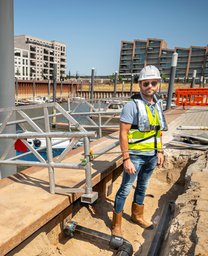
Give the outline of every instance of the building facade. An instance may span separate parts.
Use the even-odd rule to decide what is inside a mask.
[[[28,50],[17,48],[15,48],[14,51],[15,70],[15,76],[17,79],[28,80],[30,79],[30,57],[29,59],[30,54]]]
[[[119,69],[119,74],[125,79],[130,79],[132,74],[138,75],[143,67],[147,65],[154,65],[158,67],[162,75],[163,79],[168,80],[169,78],[171,68],[172,56],[174,52],[178,52],[178,59],[176,73],[176,77],[178,80],[185,81],[192,79],[193,73],[195,69],[196,71],[198,80],[203,80],[208,79],[208,46],[202,47],[192,46],[189,48],[184,48],[176,47],[173,49],[169,49],[166,42],[162,39],[151,38],[146,40],[124,41],[121,42],[120,56]]]
[[[32,79],[41,80],[48,79],[52,80],[54,73],[54,65],[56,62],[57,70],[57,80],[61,80],[64,79],[66,72],[66,45],[62,43],[55,41],[51,41],[45,40],[27,35],[19,35],[15,37],[14,43],[15,47],[15,76],[20,79]],[[28,53],[27,58],[26,57],[26,52]],[[26,77],[26,73],[28,74]]]

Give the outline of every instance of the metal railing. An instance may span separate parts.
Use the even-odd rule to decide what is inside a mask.
[[[92,203],[96,200],[98,196],[97,192],[92,192],[92,185],[91,164],[92,158],[90,150],[90,139],[95,137],[97,133],[90,131],[86,131],[84,127],[77,122],[68,111],[64,110],[58,103],[47,103],[35,105],[14,107],[12,108],[0,108],[0,117],[4,116],[3,122],[0,125],[0,143],[4,140],[9,140],[13,143],[8,143],[0,157],[0,165],[31,166],[46,167],[48,170],[50,190],[51,193],[82,193],[81,201],[87,203]],[[85,172],[85,188],[78,188],[72,187],[65,188],[57,187],[55,183],[55,168],[74,169],[83,169]],[[66,162],[66,155],[74,148],[81,138],[83,142],[84,155],[82,160],[78,163]],[[73,127],[74,131],[66,131],[62,132],[58,131],[51,131],[51,125],[53,125],[53,118],[63,116],[66,120],[69,126]],[[27,152],[12,156],[12,157],[8,154],[18,140],[27,148]],[[98,157],[117,146],[120,142],[116,141],[94,154],[93,159]],[[61,154],[55,158],[53,156],[53,146],[63,142],[67,142]],[[8,126],[18,125],[22,129],[20,133],[9,134],[4,132]],[[42,139],[47,143],[45,145],[36,147],[30,144],[31,140]],[[106,114],[106,111],[90,112],[90,115],[99,115]],[[26,160],[28,155],[33,155],[36,160]],[[83,113],[71,113],[75,116],[79,115],[86,116],[87,112]],[[42,150],[46,151],[47,156],[45,159],[42,155]],[[94,124],[101,129],[106,126]],[[40,115],[39,109],[43,111],[43,115]],[[28,111],[32,111],[32,117],[30,116]],[[90,104],[94,111],[97,110]],[[31,129],[26,128],[27,124]],[[42,126],[41,128],[40,121],[42,121]],[[14,121],[14,115],[16,119]],[[36,115],[36,110],[38,110]],[[115,114],[115,109],[113,113]]]
[[[91,173],[90,150],[89,138],[95,137],[95,132],[88,132],[66,111],[57,103],[47,103],[42,105],[7,108],[0,109],[0,114],[5,116],[4,120],[0,125],[0,141],[7,139],[12,141],[7,148],[5,148],[0,158],[0,165],[36,166],[47,167],[49,176],[50,190],[51,193],[83,193],[81,200],[84,202],[91,203],[97,199],[97,193],[92,191],[92,178]],[[86,181],[85,189],[81,188],[57,188],[55,184],[55,168],[80,169],[84,169]],[[74,132],[51,132],[50,127],[50,117],[48,108],[52,108],[58,114],[62,114],[69,123],[75,127],[78,130]],[[66,155],[81,138],[83,138],[84,146],[84,161],[77,163],[62,162],[62,161]],[[54,145],[52,141],[53,138],[64,138],[69,141],[68,145],[57,158],[53,158],[53,154],[52,150]],[[42,157],[39,151],[44,148],[36,149],[26,140],[30,138],[45,138],[46,144],[47,160]],[[22,141],[21,142],[26,146],[29,151],[26,153],[18,155],[20,156],[7,157],[10,150],[14,145],[17,139]],[[31,118],[26,112],[29,110],[39,109],[42,108],[44,115],[41,119],[44,119],[44,130],[34,121],[40,120],[39,116]],[[14,134],[2,134],[5,128],[10,125],[14,125],[17,124],[22,128],[22,133]],[[37,161],[27,161],[21,160],[21,157],[28,154],[33,154],[37,159]],[[18,114],[20,119],[10,121],[10,118],[14,115]],[[25,123],[31,127],[32,132],[28,132],[25,128]],[[64,142],[61,139],[59,143]]]
[[[86,100],[86,99],[79,97],[75,97],[77,98],[68,99],[68,113],[74,117],[82,117],[83,122],[82,125],[85,129],[89,129],[98,131],[98,138],[102,137],[103,132],[104,128],[106,130],[111,130],[115,129],[115,130],[119,128],[119,122],[113,124],[111,123],[114,119],[118,119],[120,116],[120,114],[124,105],[127,101],[126,98],[101,99]],[[90,110],[87,112],[79,112],[79,108],[83,107],[82,106],[82,105],[86,105],[85,109],[87,108]],[[57,123],[53,125],[68,126],[68,124],[61,123]],[[76,103],[76,107],[72,110],[71,107],[71,103]]]

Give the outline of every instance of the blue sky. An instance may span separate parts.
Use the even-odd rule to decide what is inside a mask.
[[[136,39],[159,38],[166,40],[169,49],[178,46],[182,47],[199,46],[206,46],[208,43],[208,20],[207,16],[208,4],[208,0],[149,0],[145,1],[137,0],[78,0],[74,1],[68,0],[14,0],[14,27],[15,35],[27,34],[48,40],[55,40],[65,43],[67,47],[67,68],[73,75],[77,72],[81,75],[91,75],[91,67],[95,67],[96,75],[108,75],[118,70],[120,53],[120,44],[122,40],[132,41]]]

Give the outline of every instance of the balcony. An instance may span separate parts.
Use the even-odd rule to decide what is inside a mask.
[[[136,48],[142,49],[146,49],[147,45],[147,43],[140,43],[136,42],[135,45]]]
[[[163,69],[163,67],[171,67],[171,62],[167,62],[161,63],[160,61],[160,65]]]
[[[122,46],[122,50],[133,50],[133,46]]]
[[[43,53],[47,55],[49,54],[49,50],[46,49],[45,48]]]
[[[152,50],[148,50],[147,53],[148,55],[151,54],[159,55],[160,53],[161,52],[153,49]]]
[[[131,49],[133,48],[133,43],[127,43],[123,42],[122,44],[122,48],[128,49],[126,48]]]
[[[137,54],[145,54],[146,56],[146,51],[136,49],[134,52],[135,56]]]
[[[120,70],[125,71],[127,70],[130,71],[130,68],[126,67],[121,67]]]
[[[43,74],[48,74],[48,71],[50,70],[46,69],[43,69]]]
[[[36,54],[32,53],[30,53],[30,58],[32,59],[36,59]]]
[[[150,59],[148,60],[153,59],[159,59],[159,55],[149,55],[151,54],[147,55],[147,59]]]
[[[185,59],[178,58],[178,63],[186,63],[187,65],[188,61],[188,60],[184,58]]]
[[[156,47],[160,47],[161,43],[161,41],[149,41],[149,46],[154,47],[152,46]]]
[[[61,57],[60,62],[64,62],[65,63],[66,62],[66,58]]]
[[[199,62],[204,63],[204,59],[200,58],[191,58],[190,63],[194,63]]]
[[[30,51],[32,52],[36,52],[36,47],[32,46],[30,46]]]
[[[133,52],[131,51],[123,51],[122,50],[121,55],[132,55]]]
[[[147,65],[158,65],[159,63],[159,61],[157,59],[156,61],[152,60],[147,60]]]
[[[21,52],[17,51],[19,52],[15,52],[15,56],[20,57],[21,56]]]
[[[135,60],[138,59],[136,60],[140,59],[142,60],[146,59],[146,56],[145,55],[137,54],[136,54],[133,59]]]
[[[131,65],[131,62],[126,61],[122,61],[120,64],[121,66],[124,65]]]
[[[36,64],[36,62],[32,60],[30,62],[30,66],[35,66]]]
[[[186,68],[188,66],[185,64],[179,63],[178,62],[177,67],[182,67]]]
[[[189,57],[189,53],[185,54],[187,53],[178,53],[179,58],[180,57],[184,57],[188,58]]]
[[[35,68],[30,68],[30,72],[31,74],[35,73]]]
[[[162,61],[159,62],[161,67],[167,67],[165,66],[171,67],[171,61],[169,62],[160,62]]]
[[[124,60],[131,60],[131,56],[127,56],[125,57],[121,56],[121,61]]]
[[[137,65],[133,65],[133,70],[138,69],[140,69],[144,67],[144,64],[139,64]]]

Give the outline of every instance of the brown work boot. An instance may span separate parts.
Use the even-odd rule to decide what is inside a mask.
[[[144,211],[144,205],[140,205],[136,203],[133,202],[132,205],[132,212],[131,219],[133,222],[137,224],[141,227],[145,229],[153,229],[154,227],[152,223],[145,220],[144,219],[143,215]]]
[[[123,211],[121,211],[121,212],[117,214],[113,208],[113,219],[111,233],[114,236],[122,236],[121,226]]]

